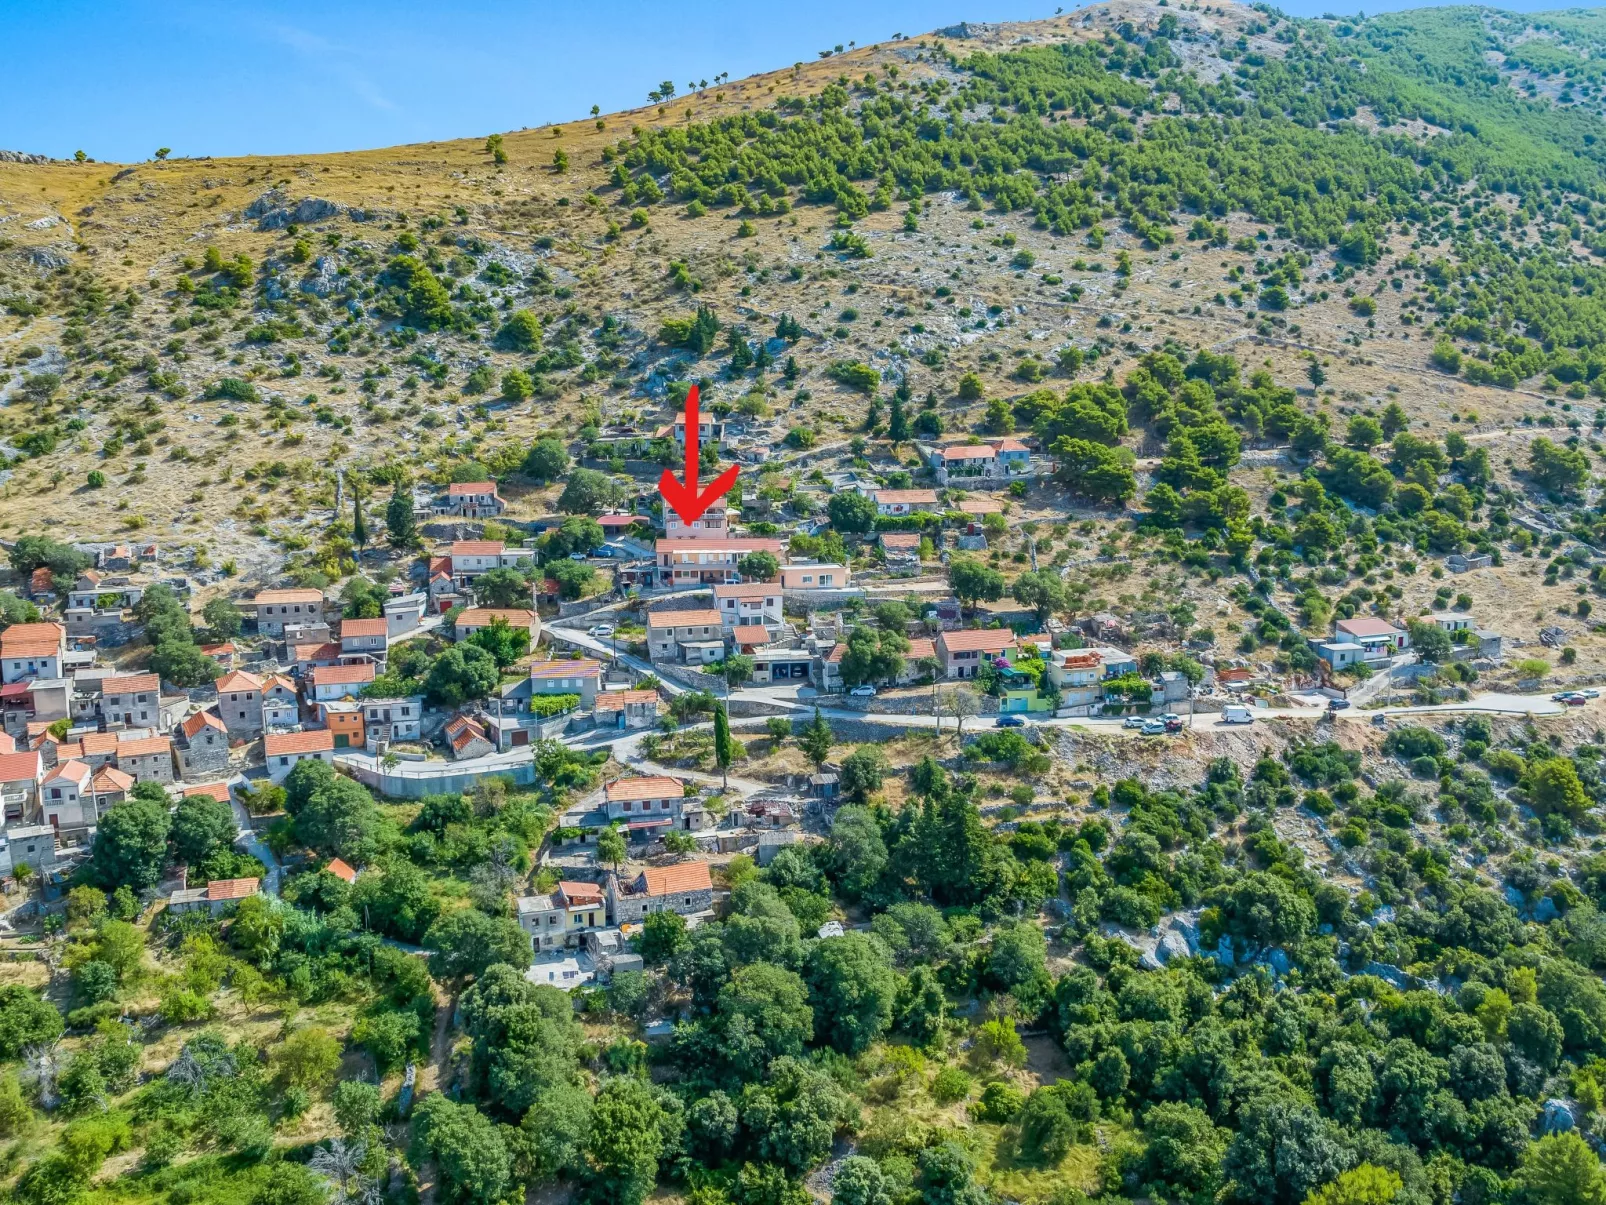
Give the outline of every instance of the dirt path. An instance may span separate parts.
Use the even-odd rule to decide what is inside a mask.
[[[456,997],[445,995],[438,986],[432,986],[436,1005],[436,1018],[428,1063],[420,1069],[415,1089],[414,1108],[425,1094],[441,1089],[447,1076],[452,1045],[451,1039],[452,1019],[456,1011]],[[435,1205],[437,1197],[438,1170],[432,1160],[425,1160],[419,1170],[419,1205]]]

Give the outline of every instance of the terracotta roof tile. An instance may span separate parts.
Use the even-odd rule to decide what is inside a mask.
[[[698,860],[668,866],[647,868],[642,872],[647,894],[651,896],[658,896],[699,891],[712,891],[712,885],[708,865]]]
[[[683,785],[681,780],[666,776],[643,776],[621,779],[609,784],[605,790],[606,799],[611,802],[648,800],[670,798],[677,799],[683,796]]]
[[[264,735],[264,754],[268,757],[284,755],[333,751],[333,734],[326,729],[281,734],[271,733]]]

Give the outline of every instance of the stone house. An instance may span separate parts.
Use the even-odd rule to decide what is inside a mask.
[[[660,699],[656,690],[622,690],[604,692],[597,696],[594,708],[594,721],[598,727],[626,729],[647,728],[656,726],[661,709]]]
[[[609,906],[614,924],[640,923],[648,913],[667,911],[687,916],[709,913],[713,906],[713,889],[707,862],[690,861],[668,866],[647,868],[628,881],[615,874],[608,879]]]
[[[935,513],[939,507],[938,495],[934,489],[880,489],[872,492],[871,496],[876,505],[878,514],[884,517],[901,517],[919,513]]]
[[[254,674],[237,670],[216,678],[217,710],[228,732],[249,739],[263,732],[263,680]]]
[[[137,782],[152,782],[167,784],[174,781],[173,742],[168,736],[149,736],[119,742],[116,749],[117,768],[132,776]]]
[[[222,774],[227,770],[229,759],[229,732],[224,722],[216,712],[208,709],[195,712],[178,726],[175,744],[182,779],[189,781],[202,780]]]
[[[326,601],[321,591],[316,589],[288,588],[261,591],[254,598],[251,605],[255,607],[259,634],[267,636],[282,636],[287,623],[324,622]]]
[[[711,609],[700,610],[651,611],[647,616],[649,655],[654,660],[680,660],[698,664],[720,661],[724,654],[724,630],[721,612]]]
[[[192,911],[206,910],[214,916],[220,915],[226,908],[237,903],[241,900],[258,894],[261,882],[256,878],[215,880],[202,887],[175,891],[168,899],[167,910],[177,916]]]
[[[459,760],[466,760],[484,757],[496,752],[496,747],[486,727],[475,718],[466,714],[459,714],[449,720],[444,730],[444,735],[453,757]]]
[[[150,727],[160,724],[160,682],[157,674],[141,674],[129,676],[105,678],[102,683],[102,714],[107,729],[125,727]]]
[[[940,632],[935,640],[936,652],[944,677],[951,679],[967,679],[976,677],[982,664],[1001,657],[1012,661],[1017,643],[1013,632],[1008,629],[971,630]]]

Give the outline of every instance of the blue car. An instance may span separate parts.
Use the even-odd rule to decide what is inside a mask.
[[[999,715],[996,721],[996,726],[1000,728],[1019,728],[1024,726],[1024,722],[1022,718],[1016,715]]]

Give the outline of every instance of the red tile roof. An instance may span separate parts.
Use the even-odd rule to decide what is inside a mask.
[[[483,481],[481,482],[451,483],[448,488],[448,497],[456,497],[489,494],[496,495],[497,487],[494,481]]]
[[[184,797],[189,798],[201,796],[205,796],[227,804],[231,799],[229,784],[220,782],[187,787],[184,792]]]
[[[769,632],[764,626],[760,625],[739,625],[733,628],[732,638],[737,645],[760,645],[769,643],[771,639]]]
[[[281,734],[271,733],[264,735],[264,754],[268,757],[283,755],[333,751],[333,734],[326,729]]]
[[[90,768],[82,762],[75,760],[71,760],[56,766],[42,781],[47,784],[56,781],[68,781],[81,786],[91,778]]]
[[[535,662],[530,665],[529,678],[536,680],[543,680],[592,677],[600,675],[602,671],[602,663],[592,659],[579,659],[575,660],[555,660]]]
[[[603,890],[597,884],[571,881],[559,881],[557,888],[570,905],[595,903],[600,905],[604,899]]]
[[[341,639],[355,637],[382,636],[387,634],[388,629],[386,620],[382,618],[375,619],[351,619],[342,621],[340,628]]]
[[[689,626],[705,626],[720,627],[722,622],[720,614],[717,610],[702,610],[663,611],[649,612],[648,627],[656,629],[664,629]]]
[[[324,868],[327,872],[348,883],[354,883],[357,878],[357,872],[348,864],[336,856]]]
[[[921,536],[915,533],[881,533],[879,539],[883,548],[890,550],[918,550],[920,544]]]
[[[972,630],[944,632],[937,639],[950,651],[980,651],[997,652],[1016,646],[1016,639],[1013,632],[1008,629]]]
[[[246,878],[209,881],[206,890],[206,898],[210,901],[243,899],[258,893],[260,879],[254,877]]]
[[[996,451],[991,445],[965,445],[942,449],[943,460],[977,459],[996,458]]]
[[[1003,513],[1003,506],[993,499],[984,497],[974,497],[961,500],[956,504],[959,511],[966,514],[978,514]]]
[[[93,775],[92,790],[95,794],[126,793],[135,785],[135,779],[130,775],[108,764],[103,766]]]
[[[315,688],[328,685],[345,685],[371,682],[375,676],[375,667],[370,661],[357,664],[349,665],[317,666],[311,670],[311,680]]]
[[[180,724],[180,729],[187,738],[194,739],[204,728],[213,727],[226,733],[226,726],[215,713],[207,710],[202,710],[194,713]]]
[[[162,755],[171,755],[172,744],[170,738],[163,736],[151,737],[119,742],[116,748],[117,758]]]
[[[285,588],[261,591],[252,600],[255,605],[260,606],[266,605],[324,603],[324,596],[321,590],[309,588]]]
[[[454,557],[463,556],[500,556],[506,545],[501,541],[477,540],[453,541],[450,547],[450,555]]]
[[[759,582],[749,583],[716,584],[713,588],[713,595],[716,600],[731,598],[738,599],[754,599],[777,598],[783,594],[780,582]]]
[[[623,710],[627,705],[656,704],[660,701],[656,690],[625,690],[605,692],[596,696],[595,711],[608,711]]]
[[[536,618],[536,614],[533,610],[518,608],[486,608],[474,607],[465,609],[457,616],[455,623],[458,628],[476,628],[489,627],[495,619],[501,619],[513,627],[528,627]]]
[[[102,681],[102,695],[107,695],[146,692],[159,692],[160,686],[159,676],[153,673],[107,678]]]
[[[636,801],[683,797],[684,792],[681,780],[666,776],[644,776],[616,780],[605,788],[607,802]]]
[[[36,749],[27,751],[0,755],[0,782],[10,782],[28,780],[37,781],[42,769],[42,757]]]
[[[263,680],[255,675],[242,671],[237,670],[215,679],[215,688],[219,693],[228,692],[243,692],[260,690],[263,685]]]
[[[883,489],[874,491],[873,498],[879,504],[891,505],[898,504],[925,504],[936,505],[938,498],[935,490],[925,489],[906,489],[902,490]]]
[[[712,885],[708,865],[698,860],[661,867],[651,867],[644,870],[642,875],[648,896],[658,896],[699,891],[712,891]]]
[[[49,656],[59,651],[64,637],[64,629],[53,623],[15,623],[0,634],[0,657],[34,657]]]

